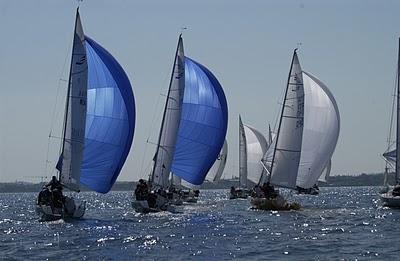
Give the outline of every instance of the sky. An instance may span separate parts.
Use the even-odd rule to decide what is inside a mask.
[[[386,149],[393,89],[395,84],[398,44],[400,33],[400,1],[339,0],[335,1],[272,1],[204,0],[200,1],[152,0],[145,1],[99,0],[86,0],[79,5],[84,32],[108,50],[124,68],[132,84],[136,102],[136,126],[133,146],[118,180],[135,180],[148,176],[150,163],[155,150],[154,144],[160,127],[162,110],[180,28],[187,27],[183,34],[186,55],[207,66],[222,84],[228,102],[229,118],[227,138],[229,146],[226,176],[238,175],[238,116],[240,112],[244,122],[266,133],[269,123],[274,124],[278,114],[294,48],[299,47],[299,58],[303,69],[315,75],[327,85],[336,99],[340,111],[341,127],[338,143],[332,159],[332,175],[353,175],[383,171],[384,165],[381,154]],[[40,181],[35,177],[52,175],[58,154],[60,139],[48,137],[51,129],[52,136],[60,137],[72,42],[76,1],[0,0],[0,31],[2,36],[0,46],[0,182],[23,181]]]

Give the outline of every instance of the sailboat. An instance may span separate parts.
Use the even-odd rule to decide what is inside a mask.
[[[297,174],[293,178],[294,188],[298,193],[314,195],[319,193],[319,189],[316,185],[321,176],[330,173],[331,163],[331,158],[335,150],[339,135],[340,129],[340,114],[334,97],[326,85],[317,78],[309,73],[302,71],[302,75],[304,95],[304,113],[303,117],[304,121],[300,145],[300,160]],[[263,159],[264,168],[269,175],[268,167],[270,168],[276,144],[276,136]],[[268,179],[263,178],[261,184],[267,181]]]
[[[73,44],[64,119],[63,130],[59,159],[56,168],[58,172],[58,180],[54,177],[52,181],[69,190],[76,192],[80,191],[81,184],[98,193],[108,193],[115,182],[125,162],[133,140],[135,121],[135,103],[131,85],[128,78],[123,69],[111,54],[91,38],[84,35],[78,8],[76,14]],[[38,199],[37,210],[44,220],[52,220],[62,218],[82,218],[85,212],[86,203],[77,204],[72,197],[60,195],[60,202],[48,202],[41,191]]]
[[[395,179],[396,184],[393,189],[385,191],[379,195],[384,206],[395,208],[400,208],[400,182],[399,178],[400,166],[400,154],[398,153],[398,149],[400,145],[400,136],[399,132],[400,128],[400,112],[399,114],[400,106],[400,90],[399,86],[400,74],[400,37],[399,39],[399,49],[397,70],[396,85],[396,89],[397,93],[394,96],[395,102],[394,100],[391,119],[391,124],[389,134],[389,140],[388,149],[386,153],[384,153],[384,158],[386,159],[385,176],[385,180],[384,182],[386,186],[388,185],[387,181],[388,171],[388,164],[394,165]],[[394,125],[395,129],[396,140],[394,144],[395,148],[391,150],[392,141],[390,141],[393,124],[393,118],[396,117],[396,125]],[[396,108],[394,111],[394,104],[396,104]]]
[[[194,185],[201,185],[211,167],[215,161],[223,145],[226,136],[228,113],[226,99],[222,87],[216,78],[206,67],[184,55],[182,35],[180,35],[172,74],[157,145],[157,149],[153,160],[154,164],[149,181],[151,190],[148,199],[136,200],[132,204],[136,211],[145,212],[169,210],[173,211],[172,200],[179,191],[176,191],[174,184],[170,184],[170,180],[177,180],[170,178],[170,173]]]
[[[295,190],[300,187],[306,189],[311,188],[315,184],[330,160],[335,149],[338,138],[340,126],[340,118],[335,99],[326,86],[317,78],[302,70],[295,50],[293,56],[282,108],[279,120],[278,130],[273,142],[264,157],[262,164],[267,174],[265,189],[272,190],[270,184],[281,187]],[[270,209],[284,209],[299,208],[298,204],[291,205],[279,196],[272,199],[264,199],[256,198],[251,202],[255,208]]]
[[[239,116],[239,188],[237,189],[231,188],[230,199],[242,198],[246,198],[251,195],[253,184],[259,184],[261,177],[263,173],[263,168],[260,163],[268,148],[268,143],[264,135],[253,127],[243,124],[240,114]],[[249,181],[252,182],[250,185]]]
[[[227,158],[228,154],[228,145],[227,140],[225,140],[223,146],[214,163],[208,173],[206,177],[206,180],[210,182],[218,182],[221,178],[226,165]]]

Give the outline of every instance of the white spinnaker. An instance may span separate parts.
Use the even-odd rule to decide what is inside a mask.
[[[324,183],[328,182],[328,178],[330,177],[331,167],[331,159],[330,159],[327,164],[323,171],[322,175],[319,177],[318,181],[320,182],[324,182]]]
[[[239,187],[247,188],[247,165],[246,136],[243,123],[242,122],[240,115],[239,118]]]
[[[71,67],[69,79],[69,83],[68,106],[66,106],[66,118],[62,154],[62,163],[60,175],[60,182],[71,190],[79,191],[81,165],[83,156],[84,144],[85,136],[87,92],[88,67],[87,62],[84,35],[80,19],[79,12],[77,12],[75,26],[71,63]]]
[[[216,160],[210,169],[206,177],[207,180],[211,182],[214,182],[220,180],[224,170],[226,164],[228,147],[227,142],[226,140],[225,140],[222,148]]]
[[[327,165],[333,154],[338,140],[340,127],[340,117],[337,105],[333,96],[325,84],[318,79],[307,72],[303,72],[304,90],[305,95],[304,118],[304,125],[300,164],[297,179],[296,185],[303,188],[311,188],[322,174],[324,169]]]
[[[173,70],[163,117],[160,133],[157,151],[154,158],[155,164],[151,179],[154,185],[166,188],[168,184],[172,161],[174,156],[178,131],[181,115],[184,92],[185,79],[184,70],[184,56],[183,41],[180,36],[176,53]]]
[[[246,141],[247,163],[247,178],[251,181],[257,184],[259,183],[261,176],[263,172],[263,167],[261,161],[263,157],[267,150],[267,142],[263,134],[254,128],[248,125],[244,124],[244,128],[246,137]]]
[[[283,187],[296,188],[296,182],[301,153],[302,140],[304,120],[304,93],[302,73],[296,51],[294,53],[291,68],[282,111],[280,127],[277,134],[277,143],[272,161],[270,183]]]

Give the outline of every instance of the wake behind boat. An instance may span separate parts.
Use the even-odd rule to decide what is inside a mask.
[[[74,192],[80,192],[80,183],[94,191],[105,194],[111,189],[119,174],[129,152],[133,139],[135,120],[135,106],[133,93],[128,77],[113,56],[97,43],[84,34],[82,27],[78,8],[76,14],[71,63],[70,68],[60,153],[56,168],[58,172],[58,179],[54,176],[49,184],[39,193],[36,210],[44,221],[51,220],[83,217],[86,209],[86,202],[77,202],[71,197],[62,195],[64,188]]]

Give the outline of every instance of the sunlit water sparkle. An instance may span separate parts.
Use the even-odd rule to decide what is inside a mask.
[[[198,203],[183,206],[183,213],[174,214],[170,213],[138,214],[133,211],[130,204],[131,192],[113,192],[107,195],[92,193],[80,193],[79,198],[87,201],[87,211],[83,220],[69,222],[60,221],[41,223],[35,212],[36,193],[0,194],[0,259],[35,260],[129,260],[137,259],[152,260],[225,260],[233,259],[254,260],[264,259],[297,260],[358,260],[371,259],[394,260],[399,258],[400,242],[400,210],[382,208],[378,196],[379,187],[322,188],[319,196],[296,195],[286,192],[289,199],[302,203],[302,210],[286,212],[249,210],[250,200],[228,200],[228,190],[203,190]]]

